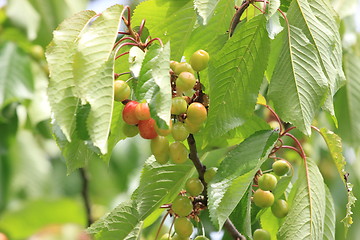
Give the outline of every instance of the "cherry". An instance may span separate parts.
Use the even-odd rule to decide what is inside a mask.
[[[289,210],[288,205],[286,201],[282,199],[279,199],[274,202],[275,203],[271,206],[271,210],[274,215],[279,218],[281,218],[285,217],[288,213]]]
[[[185,187],[186,191],[192,196],[197,196],[202,193],[204,189],[204,185],[202,183],[199,178],[189,178],[186,182]]]
[[[187,119],[190,123],[197,124],[195,123],[199,124],[203,123],[207,118],[207,111],[205,107],[201,103],[197,102],[194,102],[190,104],[187,111]]]
[[[271,240],[271,237],[269,232],[264,229],[257,229],[254,231],[253,238],[255,240]]]
[[[163,136],[158,136],[152,139],[151,140],[151,145],[150,143],[151,149],[151,151],[153,155],[159,155],[170,152],[169,151],[169,142],[167,138]]]
[[[196,71],[198,72],[203,70],[208,67],[209,55],[205,50],[199,50],[195,52],[194,52],[190,59],[190,63],[192,68]]]
[[[176,64],[175,65],[175,66],[173,70],[176,75],[178,75],[182,72],[187,72],[194,73],[194,71],[191,66],[191,65],[185,62],[181,62]]]
[[[140,120],[138,124],[139,132],[140,132],[140,136],[144,138],[145,139],[152,139],[158,136],[155,130],[155,120],[151,118],[147,120]]]
[[[167,129],[163,129],[158,127],[156,123],[155,128],[155,129],[158,135],[161,136],[166,136],[170,134],[171,133],[172,125],[172,121],[170,121],[170,127]]]
[[[274,195],[269,191],[264,191],[260,189],[257,189],[254,194],[253,196],[253,200],[256,206],[263,208],[270,207],[274,202]]]
[[[174,72],[175,70],[175,68],[178,63],[177,61],[172,61],[174,60],[170,61],[170,67]]]
[[[272,166],[274,173],[279,176],[282,176],[289,172],[290,168],[291,168],[290,165],[287,161],[283,160],[277,160],[279,161],[275,161]]]
[[[270,191],[274,190],[277,184],[277,178],[273,175],[268,173],[263,175],[258,178],[258,182],[259,188],[265,191]]]
[[[123,127],[123,133],[128,137],[132,137],[136,136],[139,132],[139,131],[138,127],[134,125],[124,124]]]
[[[199,132],[202,126],[202,122],[201,124],[197,123],[193,123],[187,119],[185,119],[185,123],[184,121],[185,127],[189,133],[195,134],[195,133]]]
[[[186,128],[183,122],[178,122],[174,124],[172,129],[171,132],[173,137],[175,141],[184,141],[189,135],[189,133]]]
[[[187,238],[182,237],[177,234],[175,234],[172,239],[173,240],[188,240],[191,238],[185,237]]]
[[[179,164],[184,163],[187,161],[189,152],[188,151],[184,144],[180,142],[175,142],[170,145],[170,156],[173,162]]]
[[[188,104],[187,103],[185,99],[181,97],[176,97],[172,98],[171,114],[178,115],[185,113],[186,113]]]
[[[114,100],[118,101],[122,101],[128,98],[129,98],[131,92],[130,88],[126,82],[121,80],[117,80],[115,81],[114,82]]]
[[[203,236],[198,236],[193,240],[209,240],[207,237]]]
[[[179,236],[184,237],[190,237],[193,231],[193,225],[189,219],[185,217],[180,217],[176,219],[174,225],[175,231]]]
[[[209,183],[213,178],[216,174],[217,173],[217,169],[216,167],[212,167],[207,169],[206,170],[204,174],[204,179],[206,183]]]
[[[172,204],[172,209],[177,215],[181,217],[185,217],[189,215],[192,211],[193,210],[193,206],[192,202],[188,197],[184,196],[178,195],[175,199]]]
[[[136,107],[138,104],[138,102],[134,101],[129,101],[125,106],[122,112],[122,117],[123,119],[127,124],[134,125],[139,123],[139,119],[136,116],[135,111]]]
[[[150,110],[148,104],[149,103],[140,103],[136,106],[135,111],[135,113],[136,117],[140,120],[146,120],[150,119]]]
[[[178,77],[176,81],[176,90],[179,91],[183,92],[186,91],[191,90],[194,86],[196,82],[196,78],[195,77],[192,73],[188,72],[181,72]]]

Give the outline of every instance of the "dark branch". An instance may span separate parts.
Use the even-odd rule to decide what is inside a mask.
[[[86,172],[84,168],[80,168],[80,173],[82,181],[82,191],[81,191],[85,209],[87,218],[87,226],[89,226],[93,223],[91,207],[89,195],[89,180]]]
[[[189,134],[189,136],[187,139],[190,150],[189,158],[193,163],[197,170],[199,177],[199,178],[202,182],[204,186],[204,190],[203,194],[205,198],[206,204],[207,202],[207,184],[204,180],[204,174],[206,170],[206,168],[201,162],[198,156],[197,151],[195,139],[193,135],[194,134]],[[230,219],[227,219],[224,225],[224,227],[231,235],[235,240],[246,240],[246,238],[242,235],[239,232],[233,224]]]
[[[241,3],[243,4],[239,7],[236,7],[236,11],[233,17],[230,25],[229,34],[230,38],[232,36],[234,32],[236,27],[240,21],[240,19],[245,10],[247,9],[250,3],[250,1],[249,0],[245,0]]]
[[[230,219],[227,219],[224,224],[224,228],[227,229],[227,230],[230,234],[235,240],[246,240],[246,238],[241,234],[239,232],[231,221]]]

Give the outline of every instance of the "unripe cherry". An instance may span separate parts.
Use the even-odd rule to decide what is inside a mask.
[[[175,66],[173,70],[176,75],[178,75],[182,72],[190,72],[194,74],[194,71],[189,63],[184,62],[180,62],[180,63],[175,64]]]
[[[185,163],[187,161],[189,152],[188,151],[184,144],[180,142],[175,142],[171,144],[170,145],[170,150],[169,148],[171,158],[174,163],[179,164]]]
[[[175,70],[175,68],[178,63],[177,61],[172,61],[174,60],[170,61],[170,67],[174,72]]]
[[[196,123],[200,124],[204,122],[207,118],[207,111],[205,107],[201,103],[197,102],[194,102],[190,104],[187,110],[187,118],[190,123]]]
[[[193,240],[209,240],[207,237],[203,236],[198,236]]]
[[[203,70],[208,67],[209,55],[205,50],[199,50],[195,52],[194,52],[190,59],[190,63],[193,69],[198,72]]]
[[[138,124],[139,132],[140,132],[140,136],[144,138],[145,139],[152,139],[158,136],[155,130],[155,120],[151,118],[147,120],[140,120]]]
[[[196,82],[196,78],[195,77],[192,73],[188,72],[181,72],[178,77],[176,81],[176,90],[179,91],[183,92],[186,91],[191,90],[194,86]]]
[[[157,155],[159,155],[165,153],[165,152],[169,152],[169,142],[167,138],[163,136],[158,136],[155,138],[151,139],[151,143],[150,145],[152,154]]]
[[[279,218],[283,218],[284,217],[288,214],[289,208],[288,209],[288,204],[285,200],[281,199],[279,199],[274,202],[275,203],[271,206],[271,210],[274,215]]]
[[[253,197],[253,202],[254,202],[256,206],[263,208],[270,207],[274,202],[274,195],[269,191],[264,191],[260,189],[257,189],[254,194]]]
[[[213,179],[217,172],[217,168],[216,167],[212,167],[207,169],[206,170],[204,174],[204,180],[207,184],[208,183]]]
[[[271,240],[271,237],[269,232],[264,229],[257,229],[254,231],[253,238],[255,240]]]
[[[174,225],[175,231],[179,236],[186,238],[190,237],[193,231],[193,225],[189,219],[185,217],[178,217],[180,218],[176,218],[175,221]]]
[[[146,120],[150,119],[150,111],[148,103],[140,103],[136,106],[135,111],[136,117],[140,120]]]
[[[167,129],[163,129],[158,127],[156,123],[155,125],[155,129],[158,135],[161,136],[166,136],[170,134],[171,132],[172,126],[172,124],[173,126],[172,121],[170,121],[170,127]]]
[[[129,101],[125,106],[122,112],[122,117],[125,123],[132,125],[138,124],[139,120],[136,116],[135,111],[136,107],[138,104],[138,102],[134,101]]]
[[[114,80],[114,100],[117,101],[122,101],[129,98],[131,91],[130,87],[128,85],[125,81],[120,80],[116,80],[115,82]]]
[[[179,195],[179,196],[176,197],[172,204],[172,209],[177,215],[181,217],[185,217],[189,215],[192,211],[193,209],[193,205],[191,201],[188,197]]]
[[[173,98],[172,99],[171,114],[178,115],[185,113],[186,113],[188,105],[185,99],[181,97],[175,97]]]
[[[186,191],[192,196],[197,196],[202,193],[204,189],[204,185],[202,183],[199,178],[189,178],[186,182],[185,187]]]
[[[264,174],[258,178],[258,182],[259,188],[265,191],[270,191],[274,190],[277,184],[277,179],[274,175],[267,173],[268,174]]]
[[[274,162],[272,166],[274,173],[279,176],[282,176],[288,173],[290,169],[291,168],[289,163],[287,161],[283,160],[278,160]]]
[[[200,131],[201,127],[202,127],[203,123],[193,123],[187,119],[186,118],[184,122],[185,126],[185,127],[189,133],[194,134]]]
[[[139,132],[139,131],[138,127],[134,125],[124,124],[123,127],[123,133],[128,137],[132,137],[136,136]]]
[[[173,125],[171,133],[175,141],[184,141],[189,135],[189,133],[186,128],[183,122],[177,122]]]

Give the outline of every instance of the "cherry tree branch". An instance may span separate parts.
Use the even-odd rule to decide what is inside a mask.
[[[197,170],[200,179],[204,186],[204,190],[203,194],[205,198],[206,203],[207,205],[207,184],[204,179],[204,174],[206,170],[206,166],[202,164],[199,158],[197,153],[196,142],[194,137],[193,134],[189,134],[189,136],[187,139],[188,144],[190,149],[189,157],[192,162]],[[224,222],[224,227],[230,234],[235,240],[246,240],[246,239],[236,228],[230,219],[229,218]]]
[[[80,174],[82,181],[82,190],[81,192],[84,205],[87,218],[87,225],[88,227],[93,223],[91,207],[89,193],[89,181],[88,176],[85,169],[84,168],[80,168]]]

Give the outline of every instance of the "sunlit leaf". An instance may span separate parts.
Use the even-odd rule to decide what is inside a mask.
[[[255,174],[259,169],[262,164],[267,158],[270,151],[274,145],[278,137],[278,133],[271,131],[259,131],[248,138],[241,143],[233,150],[232,150],[222,162],[215,177],[208,186],[209,199],[208,204],[211,218],[216,227],[221,228],[224,223],[231,213],[235,208],[244,195],[249,186],[252,182]]]
[[[207,25],[209,19],[217,5],[220,0],[194,0],[194,5],[195,9],[200,17],[200,21],[203,25]]]

